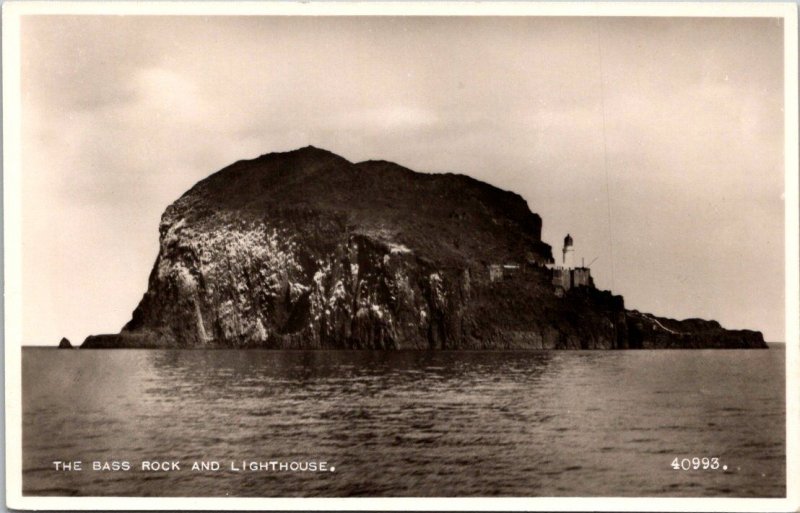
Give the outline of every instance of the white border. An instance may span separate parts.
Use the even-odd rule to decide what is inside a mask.
[[[195,15],[314,15],[337,16],[368,15],[401,16],[414,15],[437,16],[529,16],[573,16],[676,17],[793,17],[796,10],[794,2],[587,2],[445,1],[430,2],[420,1],[377,1],[373,2],[331,1],[287,2],[165,1],[67,1],[9,0],[4,3],[4,14],[16,16],[31,14]]]
[[[793,3],[643,3],[391,2],[358,3],[354,2],[295,3],[201,2],[73,2],[5,1],[2,7],[3,61],[3,153],[5,280],[6,492],[8,507],[16,509],[131,510],[187,509],[192,510],[452,510],[565,511],[578,510],[611,511],[800,511],[800,335],[800,263],[798,207],[798,76],[797,4]],[[606,16],[779,17],[784,19],[785,196],[785,226],[786,240],[785,264],[787,397],[787,499],[681,498],[323,498],[289,498],[23,497],[21,493],[21,278],[22,274],[21,237],[20,46],[20,16],[31,14],[241,15],[334,16],[356,15],[497,16]]]

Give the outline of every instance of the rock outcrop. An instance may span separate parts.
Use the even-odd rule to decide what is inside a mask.
[[[699,319],[688,319],[681,321],[653,316],[633,310],[626,313],[626,324],[628,328],[628,342],[631,348],[653,349],[658,348],[715,348],[719,349],[750,348],[763,348],[767,347],[760,332],[748,330],[729,330],[722,328],[718,322]]]
[[[625,310],[621,296],[581,286],[559,297],[554,293],[550,271],[543,266],[551,260],[551,248],[541,240],[541,219],[520,196],[462,175],[417,173],[387,161],[371,161],[354,164],[325,150],[309,147],[290,152],[270,154],[236,163],[204,179],[166,209],[160,224],[160,248],[145,295],[119,334],[89,336],[82,346],[88,348],[137,347],[205,348],[209,347],[424,349],[596,349],[662,347],[766,347],[759,333],[726,331],[711,321],[672,321]],[[489,265],[513,263],[520,269],[510,279],[490,280]]]
[[[61,349],[71,349],[74,347],[73,346],[67,338],[62,338],[59,343],[58,348]]]

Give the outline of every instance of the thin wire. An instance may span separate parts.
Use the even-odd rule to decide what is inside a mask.
[[[605,78],[603,56],[603,50],[601,32],[598,19],[596,26],[597,28],[597,37],[599,54],[600,74],[601,103],[602,111],[602,130],[603,140],[605,181],[607,200],[608,232],[609,234],[609,247],[611,263],[611,289],[614,290],[614,278],[615,270],[613,246],[612,211],[610,196],[608,165],[608,150],[606,128],[605,82]]]

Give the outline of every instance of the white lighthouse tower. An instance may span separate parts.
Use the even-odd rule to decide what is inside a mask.
[[[562,252],[562,258],[561,267],[568,269],[574,269],[574,253],[573,240],[569,233],[567,234],[564,240],[564,244]]]

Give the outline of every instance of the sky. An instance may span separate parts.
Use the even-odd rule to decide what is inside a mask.
[[[674,318],[712,318],[729,328],[762,330],[767,341],[784,341],[784,260],[783,29],[781,19],[489,17],[279,17],[44,16],[23,16],[21,28],[22,145],[23,335],[24,345],[54,345],[65,335],[76,345],[90,334],[119,332],[143,295],[158,249],[158,223],[163,210],[196,182],[234,161],[314,144],[354,161],[383,158],[422,172],[459,172],[520,194],[543,220],[542,238],[558,253],[567,232],[574,238],[576,257],[590,263],[597,286],[625,296],[626,307]]]

